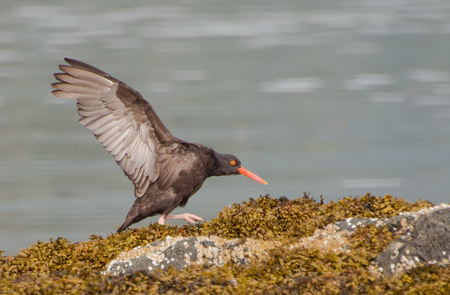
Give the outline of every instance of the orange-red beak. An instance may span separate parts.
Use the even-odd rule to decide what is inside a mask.
[[[248,177],[254,180],[264,184],[267,185],[267,182],[260,177],[253,173],[247,170],[242,167],[238,168],[239,173]]]

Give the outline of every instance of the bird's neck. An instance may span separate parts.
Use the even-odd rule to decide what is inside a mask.
[[[220,163],[219,159],[221,154],[216,152],[211,148],[209,150],[210,158],[213,162],[213,165],[211,165],[209,173],[209,176],[220,176]]]

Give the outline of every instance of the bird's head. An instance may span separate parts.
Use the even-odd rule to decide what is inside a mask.
[[[215,152],[214,153],[217,160],[215,169],[212,175],[216,176],[227,175],[234,175],[241,174],[246,176],[254,180],[267,185],[267,182],[260,177],[246,169],[242,167],[239,159],[235,156],[231,154],[222,154]]]

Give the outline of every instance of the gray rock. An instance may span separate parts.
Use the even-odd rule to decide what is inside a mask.
[[[225,239],[214,236],[206,237],[202,236],[185,238],[181,237],[168,237],[164,240],[156,242],[122,253],[114,260],[109,263],[103,273],[107,275],[115,275],[128,274],[138,271],[151,272],[157,270],[167,270],[170,266],[180,269],[197,264],[206,264],[219,267],[228,262],[240,265],[246,265],[255,259],[268,260],[269,250],[281,246],[289,250],[301,247],[307,247],[316,249],[320,251],[332,251],[336,253],[350,252],[348,245],[348,238],[356,227],[374,223],[378,226],[386,225],[391,232],[401,234],[400,238],[391,243],[374,261],[369,270],[381,275],[388,275],[399,274],[416,266],[420,263],[438,263],[442,265],[449,265],[450,255],[450,205],[442,204],[437,206],[413,212],[402,213],[395,217],[387,219],[374,219],[354,218],[328,225],[324,229],[318,230],[311,236],[296,240],[287,245],[283,245],[275,239],[266,241],[251,239]]]
[[[182,269],[191,264],[208,264],[217,266],[221,266],[227,262],[235,263],[239,265],[243,265],[248,264],[251,259],[265,259],[267,256],[267,250],[274,247],[274,243],[250,239],[241,240],[235,239],[224,239],[214,236],[209,237],[191,237],[187,238],[179,237],[174,238],[168,237],[162,241],[155,242],[143,247],[138,247],[130,251],[121,253],[119,256],[108,264],[106,269],[103,273],[109,275],[129,274],[138,271],[151,272],[159,269],[163,270],[167,270],[170,265],[178,269]]]
[[[348,218],[344,220],[334,223],[335,227],[336,225],[339,231],[347,231],[352,232],[354,231],[356,227],[373,223],[375,223],[381,219],[379,219],[374,218],[370,219],[366,218]]]
[[[435,211],[430,214],[420,216],[415,222],[413,229],[404,233],[407,233],[389,245],[387,249],[380,254],[375,260],[372,270],[374,270],[385,275],[389,276],[402,273],[421,264],[434,264],[449,265],[450,255],[450,208],[446,208]]]

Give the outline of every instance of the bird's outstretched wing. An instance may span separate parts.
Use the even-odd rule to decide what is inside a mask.
[[[93,132],[97,139],[102,145],[114,158],[135,186],[135,196],[142,197],[149,187],[160,175],[160,165],[157,160],[159,150],[162,145],[167,146],[181,141],[172,135],[163,124],[149,103],[135,90],[119,80],[96,68],[76,60],[64,58],[70,65],[60,65],[59,68],[65,73],[54,73],[55,78],[61,82],[51,84],[55,90],[51,93],[58,97],[77,100],[78,112],[81,117],[79,122]]]

